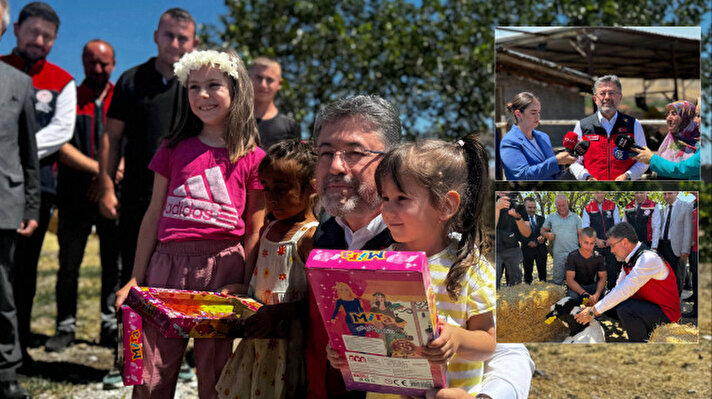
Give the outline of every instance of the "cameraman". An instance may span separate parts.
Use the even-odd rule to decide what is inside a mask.
[[[522,273],[519,265],[521,264],[523,259],[522,252],[519,246],[519,241],[531,235],[530,223],[527,221],[526,212],[523,206],[517,203],[519,193],[515,192],[499,192],[496,204],[495,220],[496,234],[496,286],[499,288],[503,270],[503,264],[506,269],[507,286],[512,286],[521,283],[522,277]]]

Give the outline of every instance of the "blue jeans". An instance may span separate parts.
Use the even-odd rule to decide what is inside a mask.
[[[592,295],[596,292],[597,284],[598,283],[592,283],[594,284],[585,285],[581,285],[582,288],[587,292]],[[567,291],[566,295],[572,298],[580,304],[581,296],[569,288],[567,286]]]

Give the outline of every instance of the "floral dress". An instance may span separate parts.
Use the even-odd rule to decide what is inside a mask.
[[[286,339],[242,339],[226,364],[216,386],[219,398],[227,399],[266,398],[295,398],[304,397],[305,392],[304,337],[303,320],[295,319],[290,321],[288,328],[290,336]],[[296,246],[305,233],[319,222],[306,222],[288,241],[274,242],[267,239],[267,234],[274,225],[274,221],[265,230],[261,238],[258,259],[250,283],[249,294],[255,299],[265,304],[273,304],[297,301],[306,298],[308,290],[304,260],[300,259]]]

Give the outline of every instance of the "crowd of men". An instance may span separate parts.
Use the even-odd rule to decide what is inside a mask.
[[[81,54],[86,77],[78,89],[69,73],[46,60],[59,30],[59,16],[49,5],[37,1],[24,6],[14,27],[17,44],[11,54],[0,57],[0,103],[4,104],[0,119],[0,142],[5,156],[0,158],[0,284],[0,398],[30,398],[29,393],[18,384],[17,373],[32,374],[35,364],[27,350],[39,337],[30,333],[31,307],[36,286],[37,262],[53,209],[59,207],[58,235],[60,250],[57,289],[56,334],[44,343],[46,351],[64,351],[75,339],[78,272],[92,226],[99,234],[102,272],[100,345],[114,346],[117,336],[113,305],[116,288],[126,282],[130,276],[140,221],[150,201],[153,175],[147,167],[162,137],[170,130],[174,115],[185,108],[181,87],[173,73],[172,64],[198,45],[193,17],[183,9],[171,8],[161,15],[153,39],[157,47],[157,56],[123,73],[115,85],[109,81],[115,64],[115,50],[107,40],[89,40]],[[393,242],[380,214],[380,204],[375,200],[375,164],[358,170],[338,163],[317,166],[317,192],[327,199],[325,207],[332,216],[323,220],[314,238],[322,248],[381,249]],[[315,124],[315,136],[342,151],[344,134],[369,148],[386,149],[398,143],[402,133],[397,108],[378,96],[356,96],[335,102],[320,113]],[[258,56],[249,70],[255,93],[254,108],[263,147],[282,139],[301,137],[297,123],[279,111],[273,101],[282,84],[280,64],[268,58]],[[500,345],[487,364],[480,398],[494,391],[509,397],[526,398],[534,365],[524,345]],[[311,323],[307,356],[309,398],[365,397],[365,392],[346,392],[339,372],[328,365],[325,352],[326,336],[320,323]],[[326,181],[338,177],[351,181],[353,189],[331,193]],[[9,6],[7,0],[0,0],[3,34],[9,25]],[[104,384],[122,384],[117,372],[112,370],[104,380]],[[459,398],[466,392],[446,388],[441,394]],[[355,205],[342,210],[343,203]]]
[[[593,306],[606,296],[615,293],[617,304],[629,299],[638,299],[639,292],[646,292],[639,288],[656,279],[656,273],[667,278],[666,267],[670,269],[675,291],[668,296],[677,300],[677,305],[664,304],[680,311],[679,300],[692,302],[693,310],[681,316],[697,318],[697,268],[698,264],[697,243],[697,201],[689,202],[679,199],[678,192],[663,192],[664,204],[659,204],[649,198],[646,192],[636,192],[634,199],[621,208],[603,192],[595,192],[592,201],[585,205],[580,215],[572,211],[566,194],[556,194],[554,200],[557,211],[545,217],[538,213],[535,197],[526,197],[521,204],[518,193],[499,193],[496,204],[497,272],[497,287],[501,284],[502,275],[506,278],[506,285],[520,284],[523,266],[525,283],[530,284],[533,280],[533,266],[536,262],[539,280],[567,286],[567,295],[577,299],[587,297],[589,306]],[[645,267],[638,267],[632,275],[625,267],[634,248],[654,250],[646,257],[660,259],[655,270],[641,274]],[[547,281],[547,254],[552,256],[553,276]],[[629,251],[623,254],[617,245],[623,237],[629,245]],[[692,290],[692,295],[684,299],[679,298],[685,286]],[[646,300],[656,303],[662,297],[654,293]],[[634,285],[622,286],[623,281],[637,279]],[[636,339],[647,339],[646,334],[634,334]],[[608,313],[616,318],[616,311]],[[603,311],[612,309],[610,304]],[[615,300],[609,299],[605,306]],[[686,267],[689,260],[689,273]]]
[[[40,1],[24,6],[12,28],[17,41],[12,53],[0,56],[0,103],[4,105],[0,118],[0,202],[0,326],[0,397],[30,397],[17,383],[16,371],[31,372],[36,365],[26,349],[40,345],[40,336],[32,334],[30,327],[33,300],[37,284],[37,268],[43,241],[54,211],[58,210],[59,269],[56,288],[57,317],[55,335],[45,342],[45,350],[61,352],[74,342],[76,328],[78,276],[88,237],[94,227],[99,236],[101,267],[101,331],[98,341],[100,345],[114,348],[117,340],[117,325],[114,310],[114,292],[130,277],[140,223],[151,196],[153,175],[147,167],[163,136],[169,132],[174,114],[187,105],[179,102],[182,88],[173,74],[173,64],[198,45],[195,21],[187,11],[175,7],[162,13],[153,37],[158,55],[122,74],[115,86],[110,80],[115,64],[115,50],[107,40],[92,39],[83,47],[82,60],[85,76],[79,87],[68,72],[47,60],[59,32],[60,18],[52,7]],[[282,82],[280,63],[265,57],[257,57],[249,70],[255,90],[255,110],[263,147],[282,139],[302,137],[298,124],[277,109],[274,101]],[[10,26],[10,7],[7,0],[0,0],[1,36]],[[112,382],[120,383],[119,373],[114,373]]]

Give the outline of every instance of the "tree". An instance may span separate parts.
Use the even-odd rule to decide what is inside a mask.
[[[279,106],[301,122],[303,130],[311,130],[315,113],[322,104],[343,96],[359,93],[379,94],[399,106],[406,137],[427,136],[452,138],[487,129],[486,122],[491,101],[492,41],[491,21],[480,18],[477,6],[470,2],[443,2],[427,0],[417,5],[404,0],[386,1],[351,0],[340,2],[317,0],[312,2],[279,0],[267,2],[250,0],[237,2],[227,1],[228,14],[221,18],[223,28],[209,27],[202,29],[202,41],[234,47],[248,62],[257,55],[272,56],[281,62],[286,83],[279,95]]]
[[[473,132],[490,132],[493,106],[493,31],[495,26],[516,25],[698,25],[702,14],[709,11],[707,0],[650,0],[646,2],[559,0],[544,2],[529,0],[434,0],[408,1],[346,0],[339,2],[328,0],[299,1],[285,0],[226,0],[227,14],[221,17],[221,26],[201,27],[201,41],[235,48],[248,63],[258,54],[277,58],[282,65],[285,83],[278,100],[280,108],[297,119],[306,133],[311,131],[314,115],[322,104],[340,97],[360,93],[381,94],[399,107],[406,137],[422,136],[452,138]],[[708,56],[703,58],[709,72],[710,35],[708,29],[702,44]],[[493,134],[480,135],[487,145],[493,143]]]

